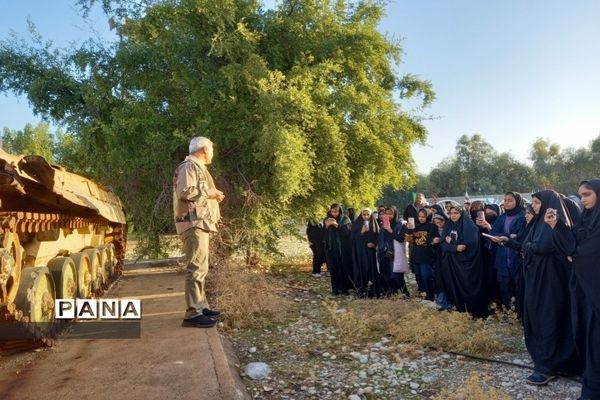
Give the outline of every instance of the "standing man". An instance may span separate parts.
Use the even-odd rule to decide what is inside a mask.
[[[185,159],[176,169],[173,181],[173,201],[176,230],[182,241],[187,263],[185,285],[185,295],[187,307],[182,326],[189,327],[207,328],[215,325],[220,312],[210,309],[206,297],[204,286],[204,281],[209,269],[209,238],[210,232],[216,232],[220,217],[219,204],[225,197],[222,191],[216,189],[213,179],[205,166],[212,163],[213,155],[213,143],[205,137],[196,137],[190,140],[189,149],[189,154]]]

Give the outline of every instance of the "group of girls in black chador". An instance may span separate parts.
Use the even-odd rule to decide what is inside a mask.
[[[526,346],[534,363],[534,372],[526,378],[529,384],[544,385],[559,375],[583,375],[581,399],[600,399],[600,206],[598,202],[600,179],[582,181],[578,189],[578,196],[566,197],[553,190],[545,190],[532,194],[532,203],[526,206],[521,195],[516,192],[506,192],[502,206],[475,202],[458,205],[424,205],[424,196],[418,194],[417,201],[407,207],[402,219],[395,207],[378,207],[378,214],[366,208],[346,216],[339,204],[332,205],[324,221],[313,225],[313,230],[319,234],[311,240],[311,246],[323,250],[318,257],[325,259],[330,272],[333,295],[348,294],[352,289],[359,298],[375,298],[397,294],[410,297],[404,274],[412,269],[421,297],[437,302],[440,310],[455,310],[469,313],[478,318],[487,318],[494,302],[496,311],[516,311],[523,325]],[[319,274],[321,263],[320,259],[315,265],[314,273]]]

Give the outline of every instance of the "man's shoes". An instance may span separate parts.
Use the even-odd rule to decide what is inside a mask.
[[[525,379],[527,383],[540,386],[545,385],[552,380],[556,378],[556,376],[554,375],[546,375],[539,373],[535,372]]]
[[[205,308],[202,310],[202,314],[205,316],[210,317],[218,317],[222,315],[222,313],[218,311],[214,310],[211,310],[207,308]]]
[[[198,315],[198,316],[191,318],[184,319],[182,323],[182,327],[208,328],[214,327],[216,325],[216,321],[208,316],[202,315]]]

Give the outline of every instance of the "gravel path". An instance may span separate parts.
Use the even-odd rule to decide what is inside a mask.
[[[500,398],[525,399],[577,399],[580,392],[580,384],[571,379],[559,378],[543,388],[524,384],[524,378],[531,373],[531,361],[524,349],[522,336],[505,337],[506,342],[513,343],[509,352],[494,355],[492,358],[525,366],[529,368],[477,360],[461,355],[433,351],[404,344],[395,344],[387,337],[359,343],[344,343],[337,329],[326,322],[329,278],[313,278],[309,272],[283,271],[277,275],[287,289],[281,295],[292,299],[295,307],[288,322],[258,331],[242,330],[230,334],[241,361],[240,371],[254,399],[420,399],[449,398],[460,389],[464,390],[466,381],[475,373],[475,381],[484,393],[483,398],[490,398],[484,391],[497,388],[494,395],[501,394]],[[253,380],[243,374],[244,366],[251,362],[266,362],[273,371],[267,379]],[[350,296],[335,300],[347,305],[354,301]],[[454,398],[476,398],[469,395]],[[377,307],[377,300],[373,300],[373,307]]]

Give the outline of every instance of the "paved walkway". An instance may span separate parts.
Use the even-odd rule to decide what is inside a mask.
[[[34,399],[38,400],[49,399],[73,400],[95,399],[126,400],[134,399],[151,400],[180,399],[215,400],[220,399],[231,400],[248,398],[239,377],[233,369],[224,349],[222,340],[216,328],[204,329],[180,327],[185,305],[183,294],[184,286],[184,275],[173,268],[133,268],[126,272],[105,297],[141,298],[143,313],[141,324],[141,339],[86,339],[62,338],[54,347],[32,354],[30,362],[12,368],[2,368],[0,375],[0,399]],[[77,323],[72,330],[74,336],[77,332]]]

